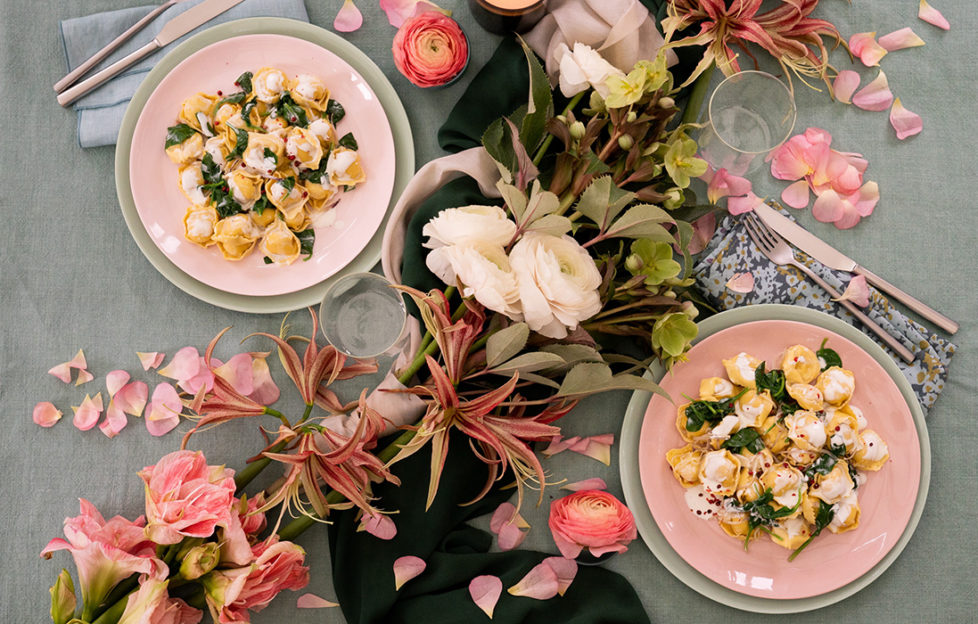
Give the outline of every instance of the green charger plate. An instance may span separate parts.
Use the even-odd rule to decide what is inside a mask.
[[[414,148],[411,130],[405,110],[390,82],[373,61],[351,43],[328,31],[310,24],[289,19],[268,17],[243,19],[219,25],[198,34],[173,49],[151,70],[136,91],[123,118],[115,153],[115,174],[118,199],[127,225],[137,245],[150,262],[166,279],[185,292],[208,303],[232,310],[256,313],[278,313],[318,304],[332,283],[347,274],[368,271],[380,260],[383,235],[390,212],[404,188],[414,174]],[[158,248],[146,231],[138,215],[132,194],[129,172],[129,162],[135,125],[148,99],[158,84],[175,66],[200,49],[224,39],[251,34],[273,34],[289,36],[315,43],[341,57],[368,82],[384,109],[391,127],[395,149],[395,175],[392,195],[383,221],[367,245],[354,260],[328,279],[299,291],[269,296],[253,296],[229,293],[207,285],[189,276],[172,263]]]
[[[852,341],[875,359],[895,382],[910,409],[920,443],[920,482],[912,513],[905,529],[896,544],[870,571],[846,585],[827,593],[800,599],[772,599],[745,595],[713,582],[690,565],[674,551],[658,527],[646,502],[639,472],[639,442],[645,412],[651,397],[651,393],[639,391],[634,393],[627,407],[621,434],[620,465],[622,485],[627,504],[633,512],[640,535],[660,563],[682,582],[704,596],[722,604],[749,612],[775,614],[797,613],[822,608],[847,598],[873,582],[895,561],[911,538],[922,514],[930,483],[931,459],[929,439],[922,409],[910,385],[896,363],[870,338],[854,327],[834,317],[810,309],[778,304],[761,304],[725,311],[699,323],[699,333],[694,344],[722,330],[744,323],[762,320],[783,320],[803,322],[832,331]],[[657,364],[647,375],[658,381],[666,372]]]

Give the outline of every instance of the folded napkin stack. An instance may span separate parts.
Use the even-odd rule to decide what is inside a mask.
[[[165,54],[189,37],[220,23],[251,17],[281,17],[309,21],[303,0],[245,0],[237,5],[175,41],[145,58],[102,86],[77,101],[73,108],[78,112],[78,139],[81,147],[94,147],[115,144],[124,113],[129,101],[146,75]],[[144,6],[107,12],[62,21],[60,25],[68,72],[80,65],[133,24],[153,10],[155,6]],[[169,8],[91,71],[96,72],[152,41],[170,19],[199,3],[203,0],[187,0]]]
[[[828,294],[794,268],[775,265],[761,253],[751,240],[739,217],[728,216],[722,220],[694,269],[697,285],[713,306],[720,310],[760,303],[777,303],[801,306],[831,314],[861,329],[861,324],[842,306],[832,301]],[[911,319],[895,308],[883,294],[870,287],[871,295],[867,315],[916,354],[918,358],[910,365],[894,357],[912,387],[926,413],[936,400],[946,382],[950,360],[956,349],[954,344]],[[797,258],[841,293],[851,276],[827,268],[802,252],[796,252]],[[736,273],[750,272],[755,277],[755,289],[742,295],[726,288],[726,284]],[[789,216],[781,207],[774,206]]]

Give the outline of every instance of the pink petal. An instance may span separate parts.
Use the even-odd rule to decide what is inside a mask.
[[[562,557],[549,557],[544,559],[543,563],[551,567],[557,575],[558,583],[558,591],[559,595],[563,596],[575,578],[578,570],[578,565],[575,560]]]
[[[583,546],[567,539],[558,531],[553,531],[551,528],[551,534],[558,549],[563,557],[569,559],[574,559],[579,556],[583,548]]]
[[[610,465],[610,448],[614,440],[614,434],[602,434],[602,435],[583,438],[574,443],[569,449],[570,450],[592,458],[606,465]]]
[[[607,484],[603,479],[596,477],[563,485],[560,489],[572,491],[574,492],[584,490],[603,490],[607,489]]]
[[[864,184],[855,195],[849,198],[854,205],[858,214],[862,217],[867,217],[871,215],[880,197],[878,185],[876,182],[870,181]]]
[[[861,307],[867,307],[869,303],[870,292],[867,284],[866,279],[863,275],[856,275],[851,279],[841,297],[834,301],[849,301]]]
[[[86,431],[95,426],[102,412],[101,395],[99,392],[94,399],[87,394],[79,407],[72,406],[74,413],[73,423],[75,427],[82,431]]]
[[[379,4],[381,9],[385,12],[391,25],[399,29],[407,19],[427,10],[436,10],[450,16],[451,11],[446,11],[434,4],[425,0],[380,0]]]
[[[502,582],[499,577],[491,575],[482,575],[474,578],[470,581],[469,588],[469,593],[476,605],[491,619],[493,615],[494,608],[502,592]]]
[[[895,130],[898,139],[902,140],[908,137],[918,134],[922,131],[923,124],[920,115],[910,111],[903,106],[899,97],[895,98],[890,112],[889,119],[891,125]]]
[[[109,406],[106,410],[106,417],[99,426],[100,430],[109,438],[115,437],[127,424],[127,418],[125,413],[114,400],[110,400]]]
[[[570,447],[581,439],[579,436],[564,439],[558,435],[552,438],[550,443],[547,448],[542,451],[542,454],[548,457],[555,455],[569,449]]]
[[[389,516],[380,513],[369,515],[365,514],[361,519],[360,528],[370,534],[382,540],[391,540],[397,535],[397,529],[395,523]]]
[[[853,227],[858,224],[861,218],[854,206],[850,201],[843,199],[842,203],[843,215],[833,223],[839,229],[848,229]]]
[[[121,370],[114,370],[106,375],[106,385],[109,397],[113,397],[130,379],[130,375],[127,371]]]
[[[922,46],[926,43],[917,35],[913,31],[910,27],[906,27],[883,36],[879,38],[879,43],[882,47],[891,52],[902,49]]]
[[[946,18],[936,9],[930,6],[926,0],[920,0],[918,13],[918,17],[922,20],[940,28],[944,30],[950,30],[950,24]]]
[[[726,288],[736,293],[744,294],[752,292],[755,286],[755,279],[751,272],[735,273],[726,284]]]
[[[867,67],[878,66],[881,59],[887,54],[887,50],[878,43],[875,38],[876,32],[866,32],[852,35],[849,41],[849,47],[852,53],[859,58]]]
[[[833,89],[836,99],[846,104],[850,104],[852,95],[859,86],[861,79],[857,72],[850,70],[842,70],[836,77],[833,83]]]
[[[790,185],[783,190],[781,197],[785,204],[796,209],[802,209],[807,207],[810,200],[809,188],[809,184],[807,180],[803,179],[795,182]]]
[[[350,32],[355,31],[361,27],[363,22],[363,16],[352,0],[345,0],[344,4],[334,19],[333,28],[339,32]]]
[[[212,392],[215,374],[205,366],[202,357],[199,360],[199,368],[197,374],[187,379],[179,380],[178,386],[188,393],[196,395],[202,387],[206,393]],[[219,369],[224,364],[218,358],[212,357],[211,364]]]
[[[848,165],[856,169],[861,174],[865,173],[868,166],[868,162],[861,154],[848,152],[835,152],[845,159]]]
[[[44,427],[50,427],[57,423],[61,418],[63,414],[50,402],[44,401],[36,404],[33,410],[33,421],[38,425]]]
[[[76,376],[75,386],[79,386],[89,382],[94,379],[94,375],[86,369],[79,369],[77,377]]]
[[[179,424],[179,417],[183,406],[176,389],[173,385],[164,382],[157,385],[153,393],[145,420],[147,430],[154,436],[161,436],[169,432]]]
[[[501,551],[506,551],[514,549],[521,545],[527,535],[528,532],[523,531],[514,523],[504,523],[501,527],[498,533],[497,543]]]
[[[697,219],[692,223],[693,235],[688,245],[688,253],[693,254],[701,252],[706,246],[715,232],[716,228],[716,218],[715,214],[711,212]],[[735,199],[731,196],[728,200],[728,205]]]
[[[407,582],[421,574],[426,569],[426,563],[418,557],[414,556],[402,556],[394,561],[393,566],[393,570],[395,581],[395,590],[398,590]]]
[[[837,221],[843,217],[844,210],[840,196],[834,190],[826,190],[817,197],[812,208],[812,214],[818,221],[829,223]]]
[[[241,353],[233,356],[225,363],[215,369],[214,373],[220,376],[231,384],[231,386],[241,394],[246,396],[254,392],[254,379],[251,354],[245,353]]]
[[[201,367],[201,358],[196,347],[188,346],[179,350],[173,357],[168,365],[158,370],[159,374],[165,377],[179,381],[188,380],[198,375]]]
[[[330,608],[339,606],[339,603],[332,602],[311,593],[305,593],[297,599],[296,607],[302,609]]]
[[[136,352],[139,359],[144,370],[155,369],[161,364],[166,354],[159,352]]]
[[[750,192],[742,197],[730,197],[727,201],[727,209],[729,214],[733,215],[737,215],[753,211],[756,206],[763,202],[763,199],[752,192]]]
[[[515,585],[508,589],[508,593],[515,596],[521,596],[541,600],[546,600],[552,598],[558,594],[560,586],[556,571],[548,563],[542,562],[533,568]]]
[[[143,381],[133,381],[121,388],[113,398],[113,402],[115,402],[124,413],[137,417],[141,416],[147,402],[148,394],[148,387]]]
[[[71,377],[71,369],[68,363],[61,363],[49,369],[48,373],[54,376],[65,383],[70,383]]]
[[[884,72],[880,69],[879,76],[855,94],[852,99],[852,103],[861,109],[872,111],[883,111],[890,107],[893,100],[893,95],[888,86],[888,83]]]
[[[494,533],[499,533],[505,524],[512,524],[522,528],[529,528],[529,524],[525,520],[516,510],[515,506],[512,503],[504,502],[497,507],[492,516],[490,522],[490,530]]]
[[[253,392],[247,396],[256,402],[267,406],[276,402],[280,395],[279,389],[272,378],[270,372],[266,359],[263,357],[255,357],[252,361]]]
[[[731,174],[725,168],[721,168],[713,174],[707,188],[707,195],[710,202],[715,204],[721,198],[733,195],[743,195],[751,191],[752,187],[751,182],[745,178]]]

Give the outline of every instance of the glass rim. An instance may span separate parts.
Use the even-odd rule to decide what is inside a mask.
[[[734,152],[755,156],[769,153],[784,143],[791,134],[797,121],[797,106],[792,93],[788,86],[779,78],[768,72],[760,70],[743,70],[725,78],[716,87],[710,97],[707,109],[707,120],[711,130],[718,140]],[[771,146],[765,149],[757,151],[747,151],[730,144],[717,130],[713,122],[713,106],[716,95],[727,84],[737,78],[742,79],[751,77],[751,75],[770,80],[778,84],[787,95],[790,103],[790,113],[791,119],[782,138]]]
[[[407,307],[401,294],[393,288],[394,283],[384,275],[368,271],[348,274],[332,283],[321,298],[317,315],[321,334],[328,344],[344,355],[357,359],[368,359],[382,355],[401,341],[404,335],[408,322],[408,316]],[[354,355],[339,347],[332,341],[326,331],[326,325],[323,321],[323,304],[336,290],[342,284],[364,279],[383,282],[394,294],[402,314],[402,318],[397,337],[390,346],[377,353],[362,355],[358,354]]]

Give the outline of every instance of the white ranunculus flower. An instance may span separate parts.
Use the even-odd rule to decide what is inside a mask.
[[[595,89],[602,98],[606,98],[610,92],[605,82],[609,76],[615,75],[624,76],[623,72],[604,59],[599,52],[580,42],[575,42],[572,52],[564,43],[559,44],[554,53],[559,65],[559,84],[561,91],[565,97],[570,97],[591,87]]]
[[[601,301],[597,290],[601,283],[602,279],[593,259],[574,239],[566,235],[559,237],[548,234],[528,232],[515,244],[510,254],[510,262],[517,277],[524,318],[531,330],[552,338],[563,338],[582,321],[598,313],[601,308]]]
[[[483,242],[475,242],[470,244],[450,245],[439,247],[428,254],[426,261],[428,268],[446,284],[453,285],[462,284],[461,292],[464,297],[474,296],[477,301],[489,309],[503,314],[513,320],[522,320],[519,288],[505,251],[501,245]]]
[[[423,226],[422,235],[429,238],[423,245],[428,248],[435,249],[443,246],[478,241],[504,246],[509,244],[516,231],[516,224],[508,218],[505,211],[497,206],[470,205],[456,208],[445,209]]]

